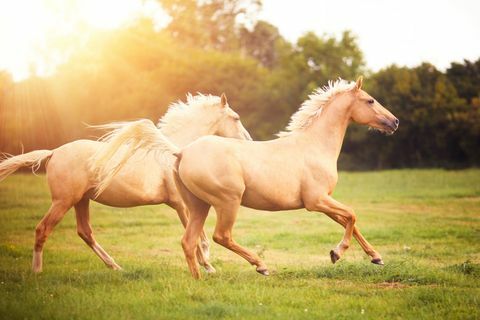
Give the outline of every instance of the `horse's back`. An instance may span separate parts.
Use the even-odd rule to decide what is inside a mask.
[[[52,157],[47,167],[47,176],[52,194],[57,198],[61,198],[74,203],[79,201],[85,195],[94,200],[106,205],[118,207],[128,207],[141,205],[162,203],[169,198],[169,194],[174,186],[171,177],[165,172],[167,165],[159,164],[154,154],[136,154],[130,158],[126,164],[113,179],[110,185],[97,199],[94,195],[94,188],[97,181],[96,174],[90,169],[90,160],[104,143],[91,140],[76,140],[55,149]]]

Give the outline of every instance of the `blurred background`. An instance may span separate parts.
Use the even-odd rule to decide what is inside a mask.
[[[35,149],[52,148],[79,138],[92,138],[93,132],[84,125],[141,118],[159,119],[173,101],[185,98],[186,93],[227,94],[230,104],[241,116],[244,124],[256,140],[268,140],[285,127],[289,118],[314,89],[337,77],[352,80],[364,74],[364,89],[400,118],[400,128],[395,135],[389,137],[352,125],[347,134],[339,164],[339,169],[352,170],[416,167],[462,168],[480,165],[480,21],[477,17],[480,7],[475,1],[389,1],[369,0],[360,2],[245,0],[84,0],[70,1],[48,0],[3,1],[0,13],[0,151],[14,154]]]

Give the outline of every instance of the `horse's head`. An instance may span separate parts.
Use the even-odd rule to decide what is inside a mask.
[[[252,139],[249,133],[244,127],[240,119],[240,117],[234,110],[230,108],[225,94],[221,94],[220,105],[217,107],[215,112],[216,120],[214,123],[214,134],[220,136],[240,139],[245,140],[252,140]]]
[[[382,132],[389,134],[393,134],[397,129],[399,125],[399,120],[389,111],[362,89],[361,90],[363,78],[359,77],[352,92],[355,97],[351,106],[351,120],[357,123],[369,126]]]

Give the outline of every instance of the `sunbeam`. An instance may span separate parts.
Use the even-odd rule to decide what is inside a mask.
[[[109,0],[96,1],[92,0],[75,0],[71,1],[51,0],[18,0],[3,3],[0,13],[0,70],[4,69],[11,73],[16,82],[27,78],[32,75],[47,76],[53,73],[59,65],[67,60],[70,54],[84,44],[93,33],[98,31],[116,29],[124,26],[141,17],[148,17],[152,19],[157,27],[162,27],[170,20],[157,2],[152,0],[125,0],[121,1]]]

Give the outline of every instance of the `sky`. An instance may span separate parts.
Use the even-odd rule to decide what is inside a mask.
[[[313,31],[320,35],[325,34],[339,36],[345,30],[351,30],[358,38],[358,43],[364,54],[368,67],[375,71],[394,63],[398,65],[415,66],[426,60],[441,70],[447,68],[453,60],[461,63],[464,59],[475,60],[480,57],[480,0],[404,0],[400,1],[378,0],[345,0],[341,1],[311,0],[263,0],[263,9],[259,18],[268,21],[279,28],[281,34],[292,42],[307,31]]]
[[[325,34],[339,36],[345,30],[351,30],[358,38],[359,45],[364,53],[367,66],[374,71],[392,64],[414,66],[424,61],[431,62],[441,70],[447,68],[452,61],[475,60],[480,57],[480,0],[347,0],[263,0],[263,8],[259,18],[270,22],[279,28],[282,35],[294,43],[299,36],[310,30],[320,35]],[[54,73],[58,65],[68,60],[70,53],[87,41],[90,34],[99,30],[112,30],[128,24],[139,17],[146,16],[153,19],[157,28],[167,25],[170,19],[163,11],[157,0],[16,0],[2,2],[0,13],[0,70],[8,70],[16,81],[24,79],[31,75],[32,66],[37,75],[44,76]]]

